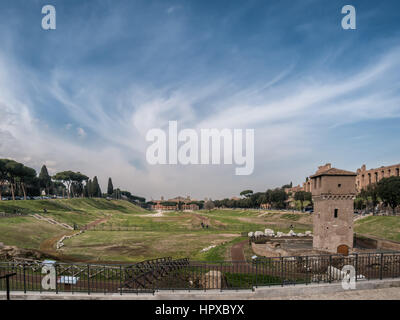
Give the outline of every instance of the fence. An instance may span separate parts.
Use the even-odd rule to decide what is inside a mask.
[[[367,254],[356,254],[347,256],[337,255],[303,256],[268,258],[258,258],[253,261],[196,262],[185,259],[172,260],[170,257],[145,261],[131,265],[109,265],[50,263],[30,263],[6,262],[0,263],[0,277],[6,274],[15,273],[9,284],[12,291],[66,292],[101,293],[130,293],[153,292],[161,290],[231,290],[252,289],[263,286],[289,285],[319,283],[328,283],[339,281],[343,278],[342,268],[346,265],[354,266],[356,281],[393,278],[400,277],[400,253],[371,253]],[[0,290],[5,290],[5,282],[0,280]]]
[[[10,218],[22,216],[26,216],[29,214],[25,213],[18,212],[10,213],[0,212],[0,218]]]

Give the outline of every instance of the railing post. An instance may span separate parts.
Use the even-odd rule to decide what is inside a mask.
[[[88,295],[90,295],[90,266],[88,263],[87,268],[87,279],[88,291]]]
[[[16,276],[17,274],[15,271],[14,273],[10,273],[5,275],[6,276],[1,276],[0,279],[4,279],[5,277],[6,285],[6,294],[7,300],[10,300],[10,282],[9,278],[13,276]]]
[[[331,273],[332,267],[332,255],[330,255],[329,258],[329,267],[328,278],[330,284],[331,282],[331,275],[332,271]]]
[[[380,280],[384,279],[383,278],[383,255],[385,254],[381,253],[380,260]]]
[[[258,288],[258,260],[256,257],[255,261],[256,267],[256,273],[255,282],[256,286],[254,287]]]
[[[56,290],[56,294],[58,294],[58,288],[57,273],[57,263],[54,264],[55,274],[55,282]],[[64,278],[64,282],[65,284],[65,280]],[[65,285],[64,283],[64,287],[65,289]]]
[[[23,263],[23,276],[24,290],[24,294],[26,294],[26,274],[25,263]]]
[[[356,252],[355,257],[355,281],[357,281],[358,275],[357,277],[358,273],[357,271],[358,267],[358,255]]]
[[[223,282],[222,280],[223,276],[222,278],[223,273],[222,266],[223,268],[223,264],[224,263],[220,262],[220,273],[218,274],[221,274],[221,279],[219,279],[218,283],[220,283],[221,290],[220,290],[222,293],[223,289]],[[189,291],[190,293],[190,288]]]
[[[10,289],[9,278],[11,277],[7,276],[6,277],[6,284],[7,296],[7,300],[10,300]]]
[[[308,276],[309,274],[309,270],[308,272],[309,267],[308,267],[309,265],[308,260],[308,256],[306,256],[306,276],[307,274],[306,279],[306,285],[308,285],[309,279],[308,280],[309,276]]]
[[[122,265],[120,265],[120,295],[122,295]]]
[[[283,269],[284,271],[283,266],[283,257],[280,257],[281,263],[281,274],[282,284],[282,288],[284,285],[284,273]]]

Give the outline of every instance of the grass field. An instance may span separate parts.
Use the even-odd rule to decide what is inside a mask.
[[[109,201],[102,199],[73,199],[65,200],[18,201],[0,201],[0,212],[11,213],[15,210],[30,214],[37,213],[71,225],[83,226],[94,221],[103,221],[95,229],[87,231],[83,234],[65,241],[65,247],[60,251],[55,252],[54,243],[64,234],[72,233],[71,231],[37,220],[29,216],[0,219],[0,242],[25,248],[39,249],[59,255],[63,259],[70,259],[84,261],[100,261],[131,262],[166,256],[171,256],[175,258],[188,257],[195,260],[207,261],[230,260],[230,249],[233,244],[244,239],[240,234],[270,228],[276,231],[288,232],[292,225],[296,233],[311,229],[311,217],[307,214],[294,215],[280,212],[267,212],[255,210],[220,210],[188,212],[166,212],[159,216],[125,201]],[[201,227],[202,222],[208,226],[207,230]],[[206,251],[201,250],[211,246],[216,246]]]
[[[292,224],[297,232],[310,230],[311,217],[306,214],[302,215],[295,224],[281,213],[273,212],[264,215],[257,210],[213,210],[209,212],[203,210],[194,212],[166,212],[161,216],[155,216],[151,213],[143,214],[132,214],[121,212],[112,214],[107,221],[98,226],[96,231],[89,231],[78,237],[65,241],[65,248],[64,253],[84,260],[117,261],[125,262],[130,261],[138,261],[165,256],[171,256],[175,258],[189,257],[194,260],[205,261],[213,261],[230,260],[230,248],[234,243],[246,239],[241,236],[241,232],[263,230],[268,227],[278,231],[288,232]],[[201,250],[213,245],[217,246],[205,252]],[[202,222],[209,226],[207,230],[201,227]],[[115,231],[100,231],[103,229]]]
[[[278,211],[240,210],[219,210],[187,212],[167,212],[159,214],[145,210],[125,201],[108,201],[104,199],[73,199],[69,200],[13,201],[0,202],[0,212],[11,212],[15,210],[30,214],[36,213],[49,216],[58,221],[81,226],[97,221],[96,227],[76,237],[64,241],[65,245],[61,251],[55,251],[54,243],[64,234],[70,234],[72,231],[37,220],[30,216],[25,216],[10,218],[0,218],[0,241],[7,245],[36,249],[59,256],[61,260],[89,262],[133,262],[167,256],[178,258],[188,257],[193,260],[206,261],[230,260],[230,249],[234,243],[247,239],[241,235],[250,231],[263,231],[266,227],[277,231],[288,232],[291,228],[296,232],[304,232],[312,229],[312,215],[305,213],[297,213]],[[400,217],[369,217],[356,222],[355,232],[400,241]],[[248,259],[252,253],[246,245],[245,255]],[[201,227],[202,222],[209,226],[207,230]],[[211,246],[216,246],[206,251],[202,250]],[[46,209],[47,213],[42,212]]]
[[[0,241],[7,245],[10,245],[28,249],[39,249],[41,243],[47,239],[59,235],[63,234],[64,230],[48,223],[39,221],[32,217],[26,216],[27,217],[5,218],[0,218]]]
[[[0,201],[0,212],[12,213],[15,210],[22,213],[36,213],[43,214],[45,208],[47,211],[46,216],[50,216],[56,220],[62,222],[72,225],[75,223],[79,226],[81,226],[110,214],[117,213],[136,214],[145,213],[145,210],[126,201],[122,201],[99,199],[64,199],[60,200],[46,200],[22,201]]]
[[[358,233],[375,236],[379,238],[392,240],[396,241],[400,241],[400,216],[371,216],[366,218],[359,220],[355,222],[355,232]]]

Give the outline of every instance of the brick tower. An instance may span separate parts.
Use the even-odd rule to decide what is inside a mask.
[[[320,250],[336,253],[348,254],[348,250],[353,247],[353,223],[354,201],[356,193],[356,173],[348,171],[332,168],[330,164],[319,167],[319,170],[311,177],[312,189],[312,196],[314,204],[313,229],[313,249]]]

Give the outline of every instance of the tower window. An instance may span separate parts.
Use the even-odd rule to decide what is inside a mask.
[[[338,216],[338,209],[334,209],[334,218],[337,218]]]
[[[338,188],[341,188],[341,184],[338,184]]]

